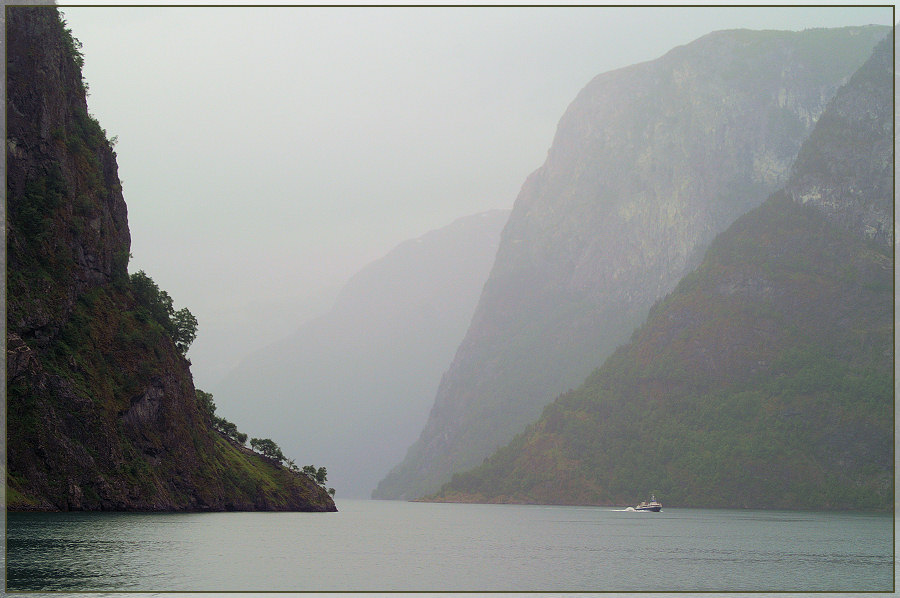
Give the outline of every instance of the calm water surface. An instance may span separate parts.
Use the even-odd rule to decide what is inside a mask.
[[[7,589],[19,591],[292,591],[313,590],[376,591],[767,591],[892,591],[894,582],[893,523],[892,515],[681,509],[666,508],[660,513],[628,512],[609,508],[434,504],[387,501],[337,500],[339,513],[244,513],[166,514],[100,513],[9,514],[7,522]]]

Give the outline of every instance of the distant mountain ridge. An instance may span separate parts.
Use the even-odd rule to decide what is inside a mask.
[[[527,179],[515,203],[492,270],[467,333],[440,386],[427,425],[402,462],[379,485],[375,498],[413,498],[436,490],[453,472],[473,467],[536,418],[552,396],[575,386],[641,323],[652,303],[670,291],[681,277],[698,263],[703,248],[738,216],[761,203],[786,180],[791,162],[835,90],[864,62],[887,28],[875,26],[795,32],[733,30],[713,33],[655,60],[597,76],[575,99],[562,118],[545,164]]]
[[[330,483],[345,497],[368,497],[377,482],[400,457],[421,428],[442,373],[463,336],[495,256],[502,229],[510,211],[494,210],[458,219],[444,227],[404,242],[357,273],[342,289],[329,312],[303,325],[287,338],[249,356],[212,390],[222,411],[251,432],[257,426],[285,438],[284,447],[293,454],[302,454],[328,465]]]
[[[837,93],[802,148],[785,187],[718,236],[707,251],[702,264],[652,309],[647,322],[580,387],[557,398],[534,424],[474,470],[457,474],[433,499],[455,501],[625,505],[653,491],[665,505],[697,507],[890,510],[894,505],[893,182],[893,35],[889,35],[875,49],[872,56]]]

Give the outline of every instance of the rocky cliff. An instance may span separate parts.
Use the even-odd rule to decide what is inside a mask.
[[[287,440],[283,447],[293,454],[303,454],[315,462],[328,462],[328,475],[344,496],[368,498],[375,485],[401,457],[423,426],[442,373],[465,332],[495,256],[502,229],[510,211],[498,210],[461,218],[451,224],[400,244],[386,255],[363,268],[343,287],[331,311],[305,324],[285,339],[249,356],[213,390],[221,409],[251,429],[255,426]],[[304,434],[293,433],[297,422],[302,422]]]
[[[876,47],[873,56],[837,93],[799,153],[787,185],[716,238],[699,268],[653,309],[646,324],[580,387],[558,398],[535,424],[477,469],[454,476],[435,499],[483,501],[629,505],[653,492],[669,506],[890,510],[893,505],[893,206],[893,41],[891,36]]]
[[[441,384],[426,426],[406,457],[377,488],[376,498],[414,497],[437,489],[453,472],[473,466],[535,419],[553,396],[576,385],[633,332],[654,302],[668,292],[696,263],[706,245],[741,214],[758,205],[785,181],[791,162],[835,90],[865,61],[875,43],[886,33],[883,26],[795,32],[733,30],[713,33],[652,61],[598,76],[580,93],[563,116],[545,164],[527,179],[516,201],[493,268],[468,331]]]
[[[7,477],[6,497],[8,509],[73,510],[191,510],[212,509],[335,510],[333,500],[316,483],[237,445],[213,431],[210,415],[198,403],[183,345],[172,334],[164,303],[162,321],[127,273],[130,243],[127,213],[112,145],[97,121],[88,113],[79,45],[52,6],[8,7],[6,14],[7,70]]]
[[[894,234],[893,225],[893,173],[888,166],[893,157],[893,121],[885,117],[884,109],[893,101],[893,88],[884,84],[885,73],[891,72],[893,55],[886,39],[880,43],[878,50],[856,73],[830,104],[799,154],[793,169],[793,176],[785,191],[796,201],[820,208],[832,222],[887,247],[893,247]]]

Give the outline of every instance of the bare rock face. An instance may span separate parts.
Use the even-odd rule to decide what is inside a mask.
[[[597,76],[578,96],[562,118],[545,164],[525,181],[506,227],[496,261],[468,332],[442,382],[426,427],[403,461],[383,480],[373,495],[378,498],[413,498],[433,491],[455,471],[473,466],[535,419],[554,396],[574,386],[631,334],[655,301],[673,289],[677,281],[697,263],[704,247],[736,218],[759,204],[786,180],[797,151],[837,89],[864,62],[887,28],[866,27],[795,32],[735,30],[713,33],[656,60]]]
[[[11,510],[170,510],[229,509],[336,510],[330,496],[313,481],[254,455],[246,455],[213,430],[210,415],[199,408],[188,362],[174,342],[172,335],[140,305],[127,271],[130,236],[114,152],[100,124],[88,114],[77,41],[67,31],[54,6],[8,7],[7,16],[7,356],[7,508]]]
[[[892,73],[892,35],[881,42],[872,57],[852,78],[848,85],[841,89],[829,105],[829,109],[810,137],[810,141],[799,155],[794,168],[795,175],[787,189],[794,200],[816,206],[825,212],[830,219],[847,229],[893,248],[893,173],[887,166],[893,161],[893,115],[884,110],[892,101],[891,89],[881,82]]]

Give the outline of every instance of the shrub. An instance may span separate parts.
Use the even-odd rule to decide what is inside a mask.
[[[172,299],[166,291],[160,289],[156,283],[142,270],[130,276],[130,285],[140,310],[144,310],[150,318],[162,327],[175,344],[177,349],[183,356],[196,338],[198,323],[196,318],[186,307],[175,312]]]
[[[252,438],[250,441],[250,446],[264,456],[274,460],[279,463],[283,462],[286,459],[278,445],[272,439],[264,439]]]

